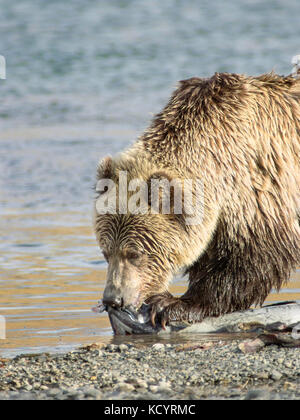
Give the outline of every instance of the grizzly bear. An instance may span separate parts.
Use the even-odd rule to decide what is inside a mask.
[[[236,74],[216,73],[212,78],[195,78],[181,81],[165,108],[155,116],[149,128],[128,150],[113,158],[104,158],[98,166],[97,181],[110,180],[106,187],[99,187],[95,203],[101,198],[111,202],[105,211],[98,211],[95,205],[94,223],[97,240],[108,263],[107,280],[102,304],[118,308],[133,307],[137,309],[145,302],[150,304],[153,324],[158,321],[164,326],[173,320],[197,322],[208,316],[217,316],[237,310],[245,310],[252,305],[262,304],[272,288],[279,289],[300,262],[300,79],[290,76],[284,77],[272,73],[254,77]],[[174,211],[174,187],[169,190],[170,212],[162,212],[161,200],[157,211],[151,211],[152,196],[148,191],[147,200],[142,199],[144,212],[129,210],[125,202],[133,197],[133,190],[120,186],[120,176],[126,173],[125,187],[138,178],[149,186],[151,180],[175,180],[175,184],[188,179],[193,181],[192,202],[195,198],[195,181],[200,180],[203,187],[203,199],[194,212],[201,214],[196,223],[188,223],[189,212],[183,207],[182,213]],[[174,297],[168,291],[168,285],[175,274],[183,271],[188,274],[188,289],[181,297]],[[165,192],[160,189],[159,200],[163,199]],[[110,200],[114,193],[117,198],[115,204]]]

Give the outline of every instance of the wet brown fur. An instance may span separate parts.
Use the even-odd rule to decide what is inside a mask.
[[[279,289],[289,277],[291,272],[300,262],[300,229],[299,225],[300,197],[300,80],[292,77],[283,77],[270,73],[255,78],[242,75],[216,73],[211,79],[194,78],[182,81],[166,106],[153,120],[150,126],[137,142],[126,152],[119,157],[99,166],[98,179],[108,172],[115,181],[119,170],[127,170],[131,178],[139,177],[147,180],[156,173],[163,171],[171,178],[200,178],[204,183],[204,218],[202,224],[195,226],[185,226],[184,219],[174,215],[99,215],[95,217],[95,227],[100,246],[110,248],[112,253],[119,248],[131,246],[140,248],[147,256],[143,266],[144,274],[141,296],[144,300],[159,293],[150,300],[156,312],[161,312],[165,320],[184,319],[197,322],[206,316],[216,316],[237,310],[247,309],[253,304],[262,304],[272,287]],[[179,298],[174,298],[166,292],[171,277],[183,267],[189,275],[189,286],[187,292]]]

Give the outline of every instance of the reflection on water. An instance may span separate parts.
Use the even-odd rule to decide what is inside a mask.
[[[11,356],[22,352],[59,351],[67,350],[82,344],[97,341],[118,343],[122,341],[149,344],[158,340],[162,342],[171,342],[172,338],[142,337],[113,337],[107,314],[94,314],[90,309],[101,297],[104,285],[106,264],[98,251],[92,230],[80,213],[49,213],[34,215],[28,213],[23,216],[3,215],[3,226],[2,235],[8,239],[5,246],[1,244],[2,252],[0,257],[1,267],[0,288],[0,314],[6,316],[7,340],[0,340],[0,354]],[[275,293],[269,296],[268,301],[300,299],[300,271],[293,278],[293,279],[279,294]],[[185,282],[181,279],[177,279],[170,290],[175,294],[182,294],[185,289]],[[210,335],[205,335],[202,339],[213,339]],[[188,340],[188,337],[180,337],[181,342]]]
[[[248,0],[231,0],[224,8],[224,1],[194,0],[183,2],[172,0],[142,2],[133,0],[59,1],[1,1],[0,52],[7,61],[6,80],[0,80],[0,314],[7,318],[7,340],[0,340],[0,354],[16,354],[22,351],[59,351],[87,342],[113,339],[107,315],[96,315],[89,310],[102,295],[106,265],[99,253],[90,226],[94,176],[98,158],[121,151],[137,137],[147,124],[152,114],[158,112],[179,80],[194,76],[207,77],[218,71],[257,74],[273,69],[281,74],[291,72],[290,58],[299,52],[299,0],[263,2]],[[272,294],[268,300],[300,299],[300,272],[280,294]],[[173,293],[180,294],[185,290],[183,279],[177,279],[172,288]]]
[[[23,216],[2,216],[4,220],[2,233],[7,239],[0,257],[1,267],[0,288],[0,314],[6,317],[7,339],[0,341],[1,354],[17,354],[21,351],[61,350],[73,345],[97,340],[101,337],[109,339],[111,332],[106,316],[95,316],[89,308],[100,298],[105,278],[105,264],[97,249],[91,228],[82,222],[81,213],[47,213],[37,215],[27,214]]]

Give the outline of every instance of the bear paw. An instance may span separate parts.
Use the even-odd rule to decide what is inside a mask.
[[[156,326],[156,322],[160,323],[163,329],[164,329],[169,322],[181,320],[182,314],[186,312],[185,303],[181,300],[173,296],[169,292],[165,292],[165,293],[154,295],[147,299],[146,303],[151,305],[151,314],[150,319],[154,328]]]

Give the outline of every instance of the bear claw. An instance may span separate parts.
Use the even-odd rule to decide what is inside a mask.
[[[173,308],[180,303],[179,299],[172,296],[168,291],[164,293],[155,295],[147,299],[146,303],[151,306],[151,313],[150,318],[152,326],[154,327],[157,325],[156,322],[159,322],[162,328],[165,330],[167,325],[170,321],[170,313]]]

